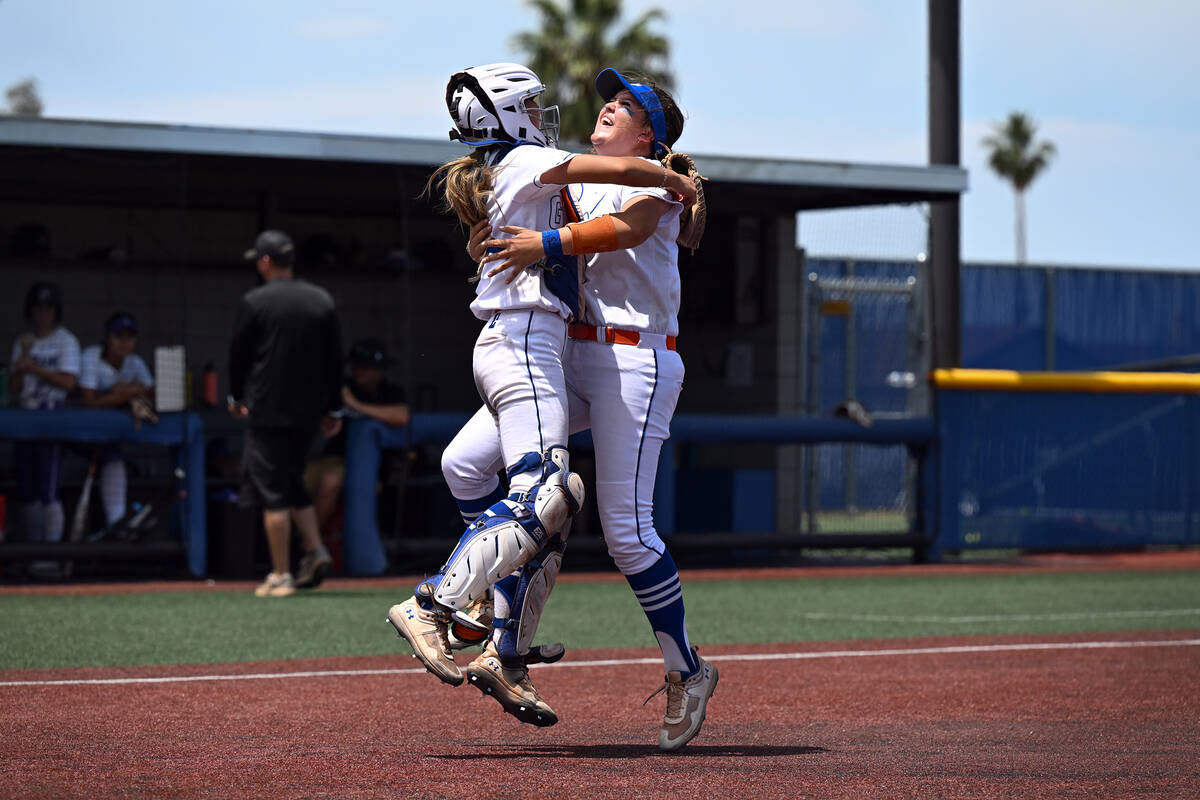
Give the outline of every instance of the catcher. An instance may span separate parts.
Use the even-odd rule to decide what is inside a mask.
[[[699,656],[688,640],[681,586],[676,566],[653,525],[652,504],[658,459],[682,386],[684,367],[676,348],[680,294],[677,246],[698,247],[705,223],[701,178],[690,158],[668,150],[683,132],[683,117],[671,95],[646,79],[634,81],[609,68],[596,77],[596,87],[604,102],[590,140],[599,155],[653,157],[691,180],[698,193],[696,204],[687,209],[669,191],[600,184],[571,185],[573,206],[586,210],[589,227],[604,222],[612,232],[602,248],[572,224],[558,231],[563,253],[600,253],[588,257],[581,322],[569,326],[564,368],[568,391],[568,420],[571,433],[591,427],[596,459],[596,493],[607,549],[637,597],[664,656],[666,709],[658,744],[665,751],[680,749],[699,732],[719,676],[715,667]],[[494,489],[501,461],[499,441],[482,410],[443,452],[443,472],[456,498],[479,497]],[[499,229],[513,238],[487,239],[476,229],[472,238],[473,254],[492,266],[489,277],[511,268],[514,272],[545,257],[552,247],[545,233],[507,226]],[[528,603],[519,628],[528,642],[549,589],[543,584],[535,603]]]

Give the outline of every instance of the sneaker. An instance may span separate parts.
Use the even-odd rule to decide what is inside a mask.
[[[659,750],[670,751],[679,750],[698,734],[705,719],[707,702],[713,694],[718,681],[718,672],[715,666],[701,658],[693,647],[699,666],[697,672],[687,679],[682,679],[682,673],[676,671],[668,672],[664,685],[647,699],[647,701],[665,690],[667,697],[666,710],[663,723],[659,733]]]
[[[329,573],[332,567],[332,558],[324,546],[319,546],[315,549],[307,553],[300,559],[295,578],[295,587],[299,589],[316,588]]]
[[[279,574],[275,573],[268,574],[262,583],[255,590],[255,595],[259,597],[283,597],[292,595],[295,591],[295,585],[291,572]]]
[[[402,603],[392,606],[387,615],[387,620],[396,630],[398,635],[408,641],[412,648],[414,657],[419,659],[427,670],[446,683],[458,687],[463,681],[462,672],[451,656],[447,640],[448,615],[443,612],[421,608],[415,596]]]
[[[527,667],[511,668],[502,665],[494,644],[489,642],[482,653],[466,669],[468,681],[484,694],[493,696],[501,705],[505,712],[514,716],[522,722],[541,727],[548,727],[557,723],[558,717],[551,707],[542,699],[529,679]]]

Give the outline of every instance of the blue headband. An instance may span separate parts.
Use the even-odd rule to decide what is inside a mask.
[[[660,159],[667,154],[665,116],[657,93],[649,86],[630,82],[613,68],[605,68],[596,76],[595,85],[598,92],[606,102],[611,100],[623,87],[630,92],[648,114],[654,136],[654,156]]]

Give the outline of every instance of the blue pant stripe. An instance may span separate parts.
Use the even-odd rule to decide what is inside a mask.
[[[537,425],[539,436],[539,451],[544,453],[546,449],[545,444],[542,438],[542,423],[540,415],[540,407],[538,403],[537,386],[532,373],[532,367],[529,355],[529,341],[531,333],[534,316],[534,312],[530,310],[525,337],[525,348],[524,352],[527,370],[534,401],[535,412],[537,420]]]
[[[645,548],[661,555],[665,554],[665,544],[662,550],[657,549],[646,543],[642,536],[641,516],[638,512],[639,505],[638,500],[638,489],[642,465],[642,459],[647,431],[654,399],[657,391],[658,375],[658,362],[657,351],[652,351],[654,360],[654,377],[650,397],[646,406],[639,443],[634,480],[634,504],[636,523],[636,531],[638,540]],[[651,468],[656,470],[658,464],[654,464]]]

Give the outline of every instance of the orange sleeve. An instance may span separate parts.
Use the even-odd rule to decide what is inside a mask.
[[[615,224],[611,216],[607,214],[584,222],[567,224],[572,236],[570,250],[571,254],[576,255],[604,252],[610,252],[622,249],[619,244]]]

